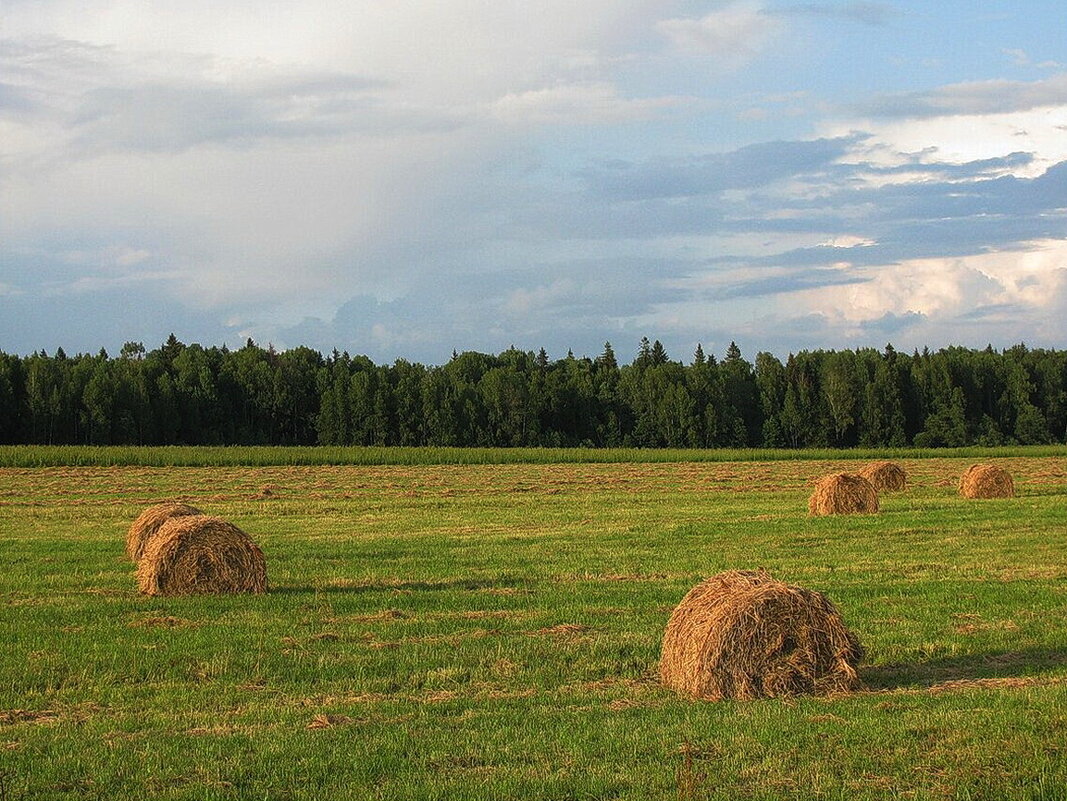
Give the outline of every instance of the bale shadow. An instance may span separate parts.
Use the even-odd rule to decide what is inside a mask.
[[[997,653],[980,653],[960,657],[944,658],[923,662],[870,666],[860,669],[860,677],[869,691],[885,691],[903,689],[926,689],[949,682],[994,679],[1029,678],[1067,668],[1067,645],[1062,648],[1033,648]]]

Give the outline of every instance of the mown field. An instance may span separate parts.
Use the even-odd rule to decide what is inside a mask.
[[[883,496],[880,515],[810,519],[805,506],[815,477],[857,464],[828,453],[763,461],[663,460],[558,463],[106,466],[109,456],[83,466],[1,467],[0,480],[0,799],[340,799],[1067,798],[1067,449],[1019,450],[982,456],[1014,473],[1018,498],[969,502],[956,495],[956,480],[976,454],[904,456],[910,490]],[[866,646],[865,691],[827,699],[693,703],[662,690],[656,679],[660,641],[670,610],[699,579],[728,568],[758,568],[830,596]],[[146,505],[178,498],[237,523],[264,548],[272,592],[263,596],[158,599],[139,596],[122,546],[127,526]],[[8,451],[0,463],[23,464]]]

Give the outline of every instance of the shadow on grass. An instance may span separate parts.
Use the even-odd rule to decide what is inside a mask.
[[[526,594],[530,592],[525,582],[507,578],[483,579],[449,579],[420,581],[381,578],[360,580],[339,580],[324,584],[284,585],[271,585],[270,594],[355,594],[388,591],[408,592],[441,591],[496,591],[502,594]]]
[[[859,675],[868,689],[873,691],[912,688],[929,688],[950,682],[992,679],[1030,678],[1047,672],[1067,669],[1067,647],[1061,648],[1035,648],[999,653],[981,653],[958,657],[938,659],[919,663],[903,663],[862,667]]]

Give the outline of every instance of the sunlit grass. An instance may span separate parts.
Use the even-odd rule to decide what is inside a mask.
[[[908,492],[884,496],[879,516],[808,518],[805,503],[814,477],[843,465],[828,453],[775,462],[522,463],[211,466],[212,451],[190,467],[80,466],[0,469],[0,773],[7,798],[427,798],[1063,798],[1067,780],[1067,514],[1065,461],[1028,450],[994,456],[1015,475],[1018,499],[970,503],[955,495],[955,480],[975,455],[903,460],[912,479]],[[695,582],[721,569],[757,567],[831,596],[867,647],[866,692],[833,699],[696,704],[672,696],[654,681],[660,640],[669,611]],[[123,552],[124,529],[144,505],[178,497],[237,523],[263,546],[272,590],[266,596],[156,599],[139,596]]]
[[[632,463],[766,461],[827,459],[868,460],[879,458],[983,457],[1042,456],[1067,456],[1067,445],[986,447],[943,449],[904,448],[892,450],[853,449],[845,451],[828,449],[736,449],[532,448],[388,447],[188,446],[24,446],[0,445],[0,467],[91,466],[145,466],[162,467],[185,466],[221,466],[412,465]]]

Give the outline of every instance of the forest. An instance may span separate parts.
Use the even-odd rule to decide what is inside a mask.
[[[610,343],[594,358],[573,356],[550,361],[543,349],[537,353],[511,348],[497,355],[474,352],[454,353],[446,365],[428,366],[403,360],[380,366],[365,356],[318,352],[305,346],[281,351],[249,341],[241,349],[182,343],[173,335],[151,352],[138,342],[126,343],[118,356],[37,352],[24,357],[0,352],[0,444],[527,446],[644,447],[925,447],[1059,443],[1067,438],[1067,351],[1031,349],[1022,344],[1003,350],[954,347],[910,353],[873,349],[800,351],[783,361],[764,351],[749,362],[733,342],[720,359],[698,347],[688,363],[671,359],[660,342],[642,339],[631,363],[620,364]]]

